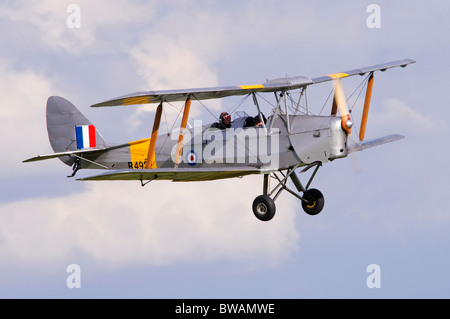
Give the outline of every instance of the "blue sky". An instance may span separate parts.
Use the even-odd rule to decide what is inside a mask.
[[[117,1],[3,1],[0,5],[0,88],[2,148],[0,211],[0,297],[7,298],[450,298],[450,283],[446,273],[450,266],[448,229],[450,225],[447,166],[449,130],[446,101],[449,46],[448,40],[450,5],[441,1],[379,1],[381,28],[371,29],[366,26],[368,1]],[[376,73],[367,138],[399,133],[407,138],[322,166],[313,184],[325,194],[325,209],[318,217],[304,214],[300,202],[285,192],[277,200],[277,215],[268,223],[259,222],[251,213],[252,200],[262,192],[262,177],[255,177],[191,184],[160,182],[142,188],[138,182],[81,182],[65,178],[72,170],[57,160],[23,164],[21,160],[52,151],[46,134],[45,103],[50,95],[60,95],[72,101],[95,125],[108,141],[121,143],[149,136],[155,106],[91,109],[89,105],[132,92],[145,90],[263,83],[270,78],[301,75],[312,77],[405,58],[416,59],[416,65]],[[331,88],[327,83],[309,90],[310,107],[318,113]],[[66,267],[75,263],[81,268],[81,288],[68,289]],[[81,28],[68,29],[66,8],[76,2],[81,10]],[[381,270],[381,288],[367,288],[367,265],[378,264]],[[206,121],[215,120],[202,106],[193,104],[191,116]],[[229,108],[234,101],[208,101],[213,112]],[[362,79],[349,79],[343,84],[350,93]],[[167,109],[167,119],[174,120],[177,112]],[[88,170],[78,176],[92,175]]]

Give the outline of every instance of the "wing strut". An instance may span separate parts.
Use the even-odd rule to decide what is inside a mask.
[[[178,168],[178,166],[180,162],[181,154],[183,146],[183,141],[189,115],[191,101],[190,97],[188,97],[185,103],[185,105],[182,119],[180,131],[176,149],[175,156],[175,168]]]
[[[366,127],[371,98],[373,85],[373,70],[370,74],[368,81],[368,87],[367,85],[365,100],[363,112],[359,136],[360,141],[362,142],[365,136]]]
[[[254,103],[256,106],[258,111],[258,115],[264,129],[265,134],[267,137],[268,133],[265,121],[264,121],[260,107],[258,101],[254,92],[252,92],[252,95]]]
[[[158,106],[156,111],[155,118],[153,126],[151,138],[148,152],[146,165],[145,168],[148,169],[153,168],[157,168],[156,164],[155,151],[156,142],[160,124],[162,112],[162,101]]]
[[[275,109],[274,108],[274,113],[272,117],[268,131],[268,134],[271,135],[272,133],[272,129],[275,119],[278,115],[278,112],[279,110],[281,114],[281,98],[285,93],[285,91],[283,91],[279,99],[277,95],[276,94],[277,101],[277,105]]]

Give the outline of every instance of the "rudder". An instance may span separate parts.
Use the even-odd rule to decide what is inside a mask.
[[[46,119],[47,117],[47,129],[50,143],[55,153],[88,148],[103,148],[108,147],[108,144],[94,126],[70,101],[58,96],[50,96],[47,102]],[[73,165],[74,159],[67,156],[59,158],[67,165]]]

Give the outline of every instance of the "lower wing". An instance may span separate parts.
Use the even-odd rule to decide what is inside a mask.
[[[370,140],[360,144],[356,143],[349,145],[348,150],[349,153],[360,151],[377,146],[388,143],[396,141],[404,138],[404,136],[396,134],[392,134],[394,135],[390,135]]]
[[[125,170],[118,170],[85,178],[77,179],[83,181],[121,180],[132,180],[149,181],[158,179],[161,180],[167,180],[183,182],[194,181],[206,181],[238,177],[255,174],[267,174],[271,171],[262,170],[254,167],[238,167],[228,168],[225,167],[221,168],[167,168],[147,169]]]

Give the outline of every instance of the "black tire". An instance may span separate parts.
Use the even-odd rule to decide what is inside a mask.
[[[259,195],[261,196],[256,197],[254,201],[252,206],[254,215],[260,220],[263,221],[267,221],[271,220],[274,216],[275,215],[276,207],[274,202],[269,196],[263,195]]]
[[[315,215],[319,214],[322,210],[324,206],[324,197],[322,193],[318,190],[316,189],[309,189],[304,193],[303,198],[308,202],[302,201],[302,206],[305,212],[310,215]]]

